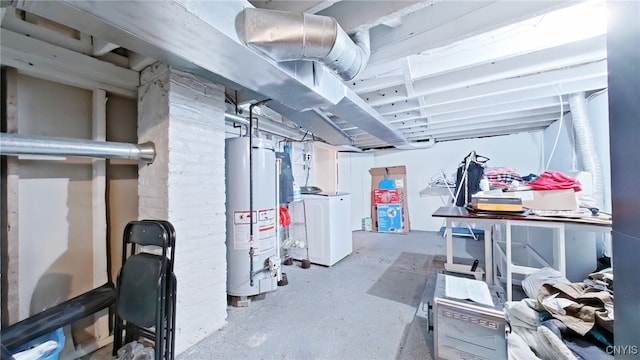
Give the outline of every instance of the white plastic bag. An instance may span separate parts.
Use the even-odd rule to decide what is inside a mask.
[[[136,341],[133,341],[120,348],[117,352],[117,360],[154,360],[154,349],[151,347],[146,347],[142,344]]]

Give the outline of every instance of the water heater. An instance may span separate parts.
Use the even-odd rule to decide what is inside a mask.
[[[252,153],[252,172],[250,172],[249,137],[227,138],[225,146],[227,238],[227,294],[233,296],[251,296],[275,290],[280,272],[280,258],[277,237],[277,205],[275,151],[272,144],[263,139],[255,138],[251,139]],[[252,181],[252,191],[250,187],[250,177]]]

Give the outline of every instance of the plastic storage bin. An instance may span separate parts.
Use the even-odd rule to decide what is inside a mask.
[[[50,340],[56,341],[58,345],[54,350],[44,354],[36,359],[41,360],[58,360],[59,356],[63,349],[65,345],[65,336],[62,328],[60,328],[55,331],[46,335],[37,338],[11,351],[12,355],[28,350],[46,342]]]

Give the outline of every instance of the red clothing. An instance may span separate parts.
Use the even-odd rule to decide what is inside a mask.
[[[581,191],[581,183],[577,180],[566,175],[560,172],[556,172],[546,171],[540,175],[539,179],[529,182],[527,185],[531,186],[534,190],[551,190],[572,189],[577,192],[577,191]]]

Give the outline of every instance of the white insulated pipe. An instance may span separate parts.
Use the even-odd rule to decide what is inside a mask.
[[[593,132],[586,107],[585,92],[581,92],[569,95],[569,102],[576,138],[576,145],[579,153],[582,159],[584,170],[592,174],[593,186],[593,195],[597,205],[602,208],[604,196],[604,184],[603,172],[600,158],[596,149]]]
[[[142,160],[151,163],[155,157],[155,147],[153,143],[149,142],[141,144],[136,144],[65,138],[60,138],[19,134],[9,133],[0,133],[0,155],[11,155],[15,156],[24,155],[67,156],[77,156],[82,157]]]

